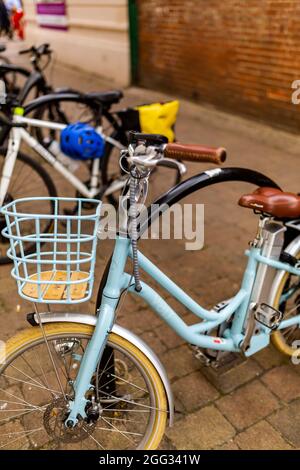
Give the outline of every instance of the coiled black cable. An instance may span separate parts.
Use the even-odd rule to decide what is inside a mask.
[[[136,170],[131,174],[130,183],[130,206],[129,210],[130,226],[130,234],[132,249],[133,273],[134,280],[135,284],[135,289],[138,293],[142,290],[138,262],[138,257],[137,242],[138,238],[137,223],[137,215],[136,194],[136,190],[137,180],[135,176]]]

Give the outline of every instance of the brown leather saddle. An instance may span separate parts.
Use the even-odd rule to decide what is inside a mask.
[[[243,195],[239,201],[239,205],[243,207],[250,208],[258,212],[265,213],[280,219],[296,219],[300,217],[300,196],[296,194],[288,192],[284,192],[278,189],[267,187],[260,187],[250,194]]]

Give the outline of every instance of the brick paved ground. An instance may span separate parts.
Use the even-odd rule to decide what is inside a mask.
[[[253,358],[218,376],[209,374],[193,356],[188,346],[142,303],[128,296],[119,316],[118,321],[142,336],[158,355],[166,367],[175,396],[176,406],[176,419],[174,427],[168,429],[162,448],[193,449],[283,449],[300,448],[300,369],[292,365],[271,347],[259,353]],[[256,217],[249,211],[238,207],[236,203],[240,195],[252,187],[241,183],[227,183],[202,191],[188,200],[205,203],[205,248],[199,252],[185,252],[183,241],[142,241],[141,248],[196,299],[208,307],[230,296],[237,290],[245,262],[243,252],[255,229]],[[226,165],[248,167],[265,172],[284,188],[293,191],[299,191],[299,138],[255,123],[183,101],[177,127],[178,138],[183,141],[226,146],[229,156]],[[15,285],[9,276],[10,266],[0,268],[0,329],[2,338],[6,338],[25,326],[25,313],[32,308],[18,298]],[[86,90],[102,89],[109,86],[95,77],[58,67],[55,76],[57,84],[74,86]],[[146,102],[163,96],[157,93],[134,88],[127,90],[124,104]],[[111,253],[112,243],[104,242],[99,245],[96,286],[101,277],[105,262]],[[204,167],[200,165],[189,165],[189,175],[202,171]],[[177,308],[187,321],[191,321],[191,316],[184,308]],[[93,311],[95,298],[89,304],[89,309]],[[66,189],[57,178],[60,189]]]

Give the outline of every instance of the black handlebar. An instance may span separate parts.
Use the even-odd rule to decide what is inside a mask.
[[[32,47],[28,49],[24,49],[19,51],[19,55],[27,54],[28,53],[32,52],[33,47],[32,49]]]
[[[49,55],[53,52],[51,51],[49,43],[44,43],[37,47],[33,46],[32,46],[29,48],[21,50],[19,52],[20,55],[28,54],[32,54],[36,59],[39,58],[44,55]]]

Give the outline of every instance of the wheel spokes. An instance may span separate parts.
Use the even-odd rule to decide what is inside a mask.
[[[100,384],[98,391],[100,402],[100,409],[98,421],[92,425],[81,421],[82,431],[72,444],[72,431],[66,428],[64,422],[67,416],[67,409],[62,402],[53,408],[52,401],[64,400],[57,386],[57,382],[44,342],[18,356],[3,372],[0,378],[5,384],[0,390],[0,448],[68,448],[69,442],[77,448],[81,448],[82,443],[88,439],[90,443],[87,448],[94,446],[99,449],[113,449],[136,448],[144,436],[150,422],[151,413],[159,411],[151,402],[150,394],[144,378],[137,367],[122,352],[112,347],[104,362],[104,367],[99,367],[96,373]],[[48,340],[55,359],[56,365],[66,390],[73,390],[72,384],[80,367],[72,367],[78,360],[72,352],[64,354],[54,345],[75,340],[73,336],[60,339],[58,344],[53,340]],[[84,353],[87,342],[80,340],[81,358]],[[104,388],[113,384],[114,393],[107,393]],[[45,425],[45,418],[52,430],[50,435]],[[10,425],[15,429],[14,434],[10,431]],[[8,434],[11,438],[6,442]]]

